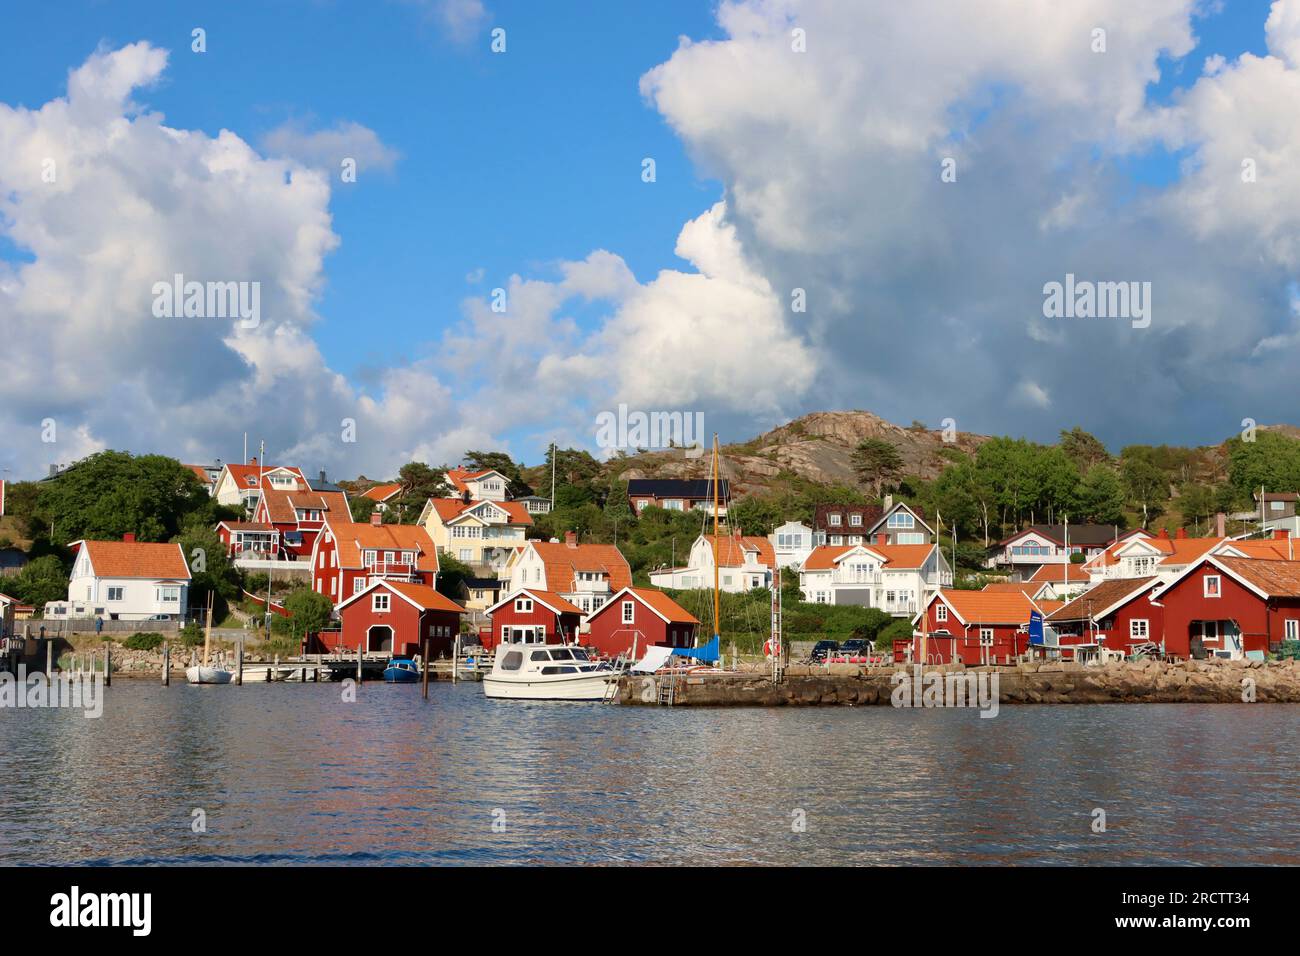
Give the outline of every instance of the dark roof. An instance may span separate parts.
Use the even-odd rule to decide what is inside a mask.
[[[1128,579],[1114,579],[1101,582],[1046,616],[1046,620],[1055,622],[1062,621],[1089,620],[1093,616],[1122,601],[1126,602],[1144,593],[1160,580],[1154,576]]]
[[[714,494],[712,479],[629,479],[627,494],[632,497],[639,497],[643,496],[659,498],[712,499]],[[720,500],[729,499],[729,480],[720,478],[718,491]]]
[[[838,513],[847,516],[855,514],[859,514],[863,516],[862,528],[869,528],[880,520],[884,514],[884,508],[879,505],[848,505],[820,504],[815,507],[814,525],[819,529],[826,524],[825,517],[831,513]]]
[[[1082,546],[1094,545],[1105,546],[1116,541],[1116,529],[1114,525],[1070,524],[1068,530],[1070,544]],[[1004,539],[1002,545],[1031,531],[1033,531],[1063,545],[1067,526],[1063,524],[1034,524]]]

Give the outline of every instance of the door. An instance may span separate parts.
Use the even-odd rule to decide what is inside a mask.
[[[392,653],[393,632],[391,627],[386,625],[376,625],[369,629],[367,641],[367,651],[381,653]]]

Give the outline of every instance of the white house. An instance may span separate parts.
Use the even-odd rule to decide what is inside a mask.
[[[233,507],[243,505],[249,514],[254,513],[260,501],[262,486],[288,491],[308,490],[308,484],[300,469],[280,466],[262,466],[254,457],[248,464],[226,463],[212,485],[211,494],[219,503]]]
[[[446,470],[446,479],[451,488],[450,498],[464,498],[467,494],[470,501],[505,501],[509,499],[509,479],[498,471],[492,470],[472,471],[461,467]]]
[[[717,564],[719,589],[731,593],[740,593],[759,588],[771,587],[777,566],[775,551],[772,541],[765,537],[732,535],[715,540],[712,536],[700,535],[692,546],[686,566],[655,571],[650,574],[651,583],[656,586],[677,589],[711,589],[714,585],[714,569]]]
[[[778,527],[767,537],[773,546],[777,567],[784,568],[801,566],[811,553],[815,545],[813,528],[796,521],[790,521]]]
[[[806,601],[814,603],[855,605],[878,608],[892,615],[911,617],[918,612],[930,595],[952,584],[952,572],[936,544],[864,545],[848,546],[819,546],[809,555],[800,572],[800,587]]]
[[[140,543],[129,534],[124,541],[78,541],[71,546],[76,553],[66,602],[50,602],[46,608],[46,618],[69,618],[102,617],[109,620],[137,621],[162,618],[183,619],[187,611],[191,573],[180,544]]]

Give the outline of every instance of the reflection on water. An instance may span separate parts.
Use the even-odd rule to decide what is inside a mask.
[[[433,684],[426,703],[418,686],[365,685],[354,704],[342,703],[340,685],[173,686],[118,680],[98,721],[61,711],[0,710],[0,863],[92,862],[441,863],[1076,863],[1300,863],[1300,707],[1280,705],[1143,705],[1004,707],[996,719],[979,719],[977,711],[896,710],[885,707],[808,709],[678,709],[485,701],[477,684]],[[1092,833],[1092,810],[1106,811],[1107,833]],[[206,814],[207,833],[190,828],[195,809]],[[797,809],[806,813],[806,832],[792,829]]]

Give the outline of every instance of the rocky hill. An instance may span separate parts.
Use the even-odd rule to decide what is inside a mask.
[[[733,495],[764,493],[780,475],[791,475],[822,484],[858,485],[850,459],[855,448],[864,439],[882,439],[893,444],[904,460],[904,473],[930,479],[936,477],[954,450],[970,454],[989,437],[965,432],[956,432],[951,443],[945,442],[941,431],[914,426],[905,429],[865,410],[811,413],[740,444],[723,445],[720,466],[721,474],[731,481]],[[623,478],[674,477],[699,478],[708,476],[710,461],[708,454],[696,459],[686,458],[680,450],[637,454],[611,463]]]

